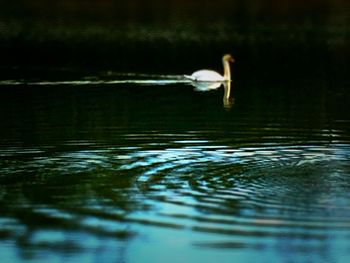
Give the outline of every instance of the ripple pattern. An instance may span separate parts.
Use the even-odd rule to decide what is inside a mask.
[[[112,237],[125,240],[146,231],[148,227],[177,230],[181,233],[191,232],[191,243],[194,247],[210,249],[240,249],[263,250],[274,249],[289,240],[282,249],[306,250],[318,253],[326,243],[335,238],[341,242],[349,240],[350,190],[350,145],[344,142],[326,143],[322,141],[312,144],[299,144],[297,139],[289,143],[266,143],[255,145],[251,143],[229,142],[225,139],[211,140],[206,139],[205,133],[163,134],[156,132],[125,134],[123,144],[111,146],[87,141],[70,141],[56,148],[43,146],[39,147],[3,146],[1,152],[1,211],[9,217],[3,219],[2,235],[23,240],[28,244],[49,245],[51,241],[37,233],[28,235],[28,230],[34,221],[49,222],[47,226],[55,232],[55,226],[88,233],[94,236]],[[15,215],[8,212],[9,206],[5,200],[13,200],[16,204]],[[15,187],[7,188],[14,180],[18,182]],[[26,234],[17,236],[21,228]],[[51,198],[46,200],[40,199],[40,195]],[[27,218],[22,223],[19,218]],[[340,246],[345,252],[346,246]]]
[[[350,186],[348,179],[350,175],[350,167],[347,161],[350,156],[350,148],[348,144],[282,145],[235,147],[200,140],[178,140],[170,148],[132,151],[119,169],[136,171],[135,184],[144,196],[145,202],[149,203],[154,213],[152,220],[179,223],[184,228],[195,232],[221,236],[218,241],[202,242],[193,240],[194,245],[215,248],[238,248],[262,249],[273,245],[272,240],[294,239],[299,240],[307,239],[320,244],[335,234],[345,241],[349,235],[350,197],[347,190]],[[310,245],[307,249],[315,250],[318,246]],[[258,236],[260,242],[255,241]]]

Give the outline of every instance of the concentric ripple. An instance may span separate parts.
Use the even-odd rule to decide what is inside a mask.
[[[104,93],[96,87],[71,94],[71,83],[51,84],[67,85],[68,89],[51,87],[60,100],[51,98],[56,102],[70,97],[72,103],[67,111],[60,112],[65,106],[59,102],[53,109],[36,86],[33,100],[18,102],[13,91],[9,89],[4,109],[12,118],[2,117],[5,126],[0,143],[0,240],[13,243],[21,252],[51,251],[55,254],[96,255],[105,250],[108,256],[117,249],[131,251],[144,251],[143,256],[153,250],[153,255],[158,255],[158,250],[174,250],[173,254],[189,252],[198,256],[197,252],[210,254],[212,259],[224,250],[232,255],[243,254],[251,261],[255,254],[245,253],[258,251],[263,255],[268,254],[278,262],[292,254],[299,254],[301,261],[312,256],[311,263],[349,256],[348,243],[350,236],[350,140],[347,120],[341,116],[331,123],[323,120],[311,126],[307,121],[289,120],[286,112],[280,113],[273,110],[266,114],[248,105],[237,105],[237,112],[222,110],[221,93],[199,94],[183,88],[156,89],[160,98],[166,93],[166,98],[154,106],[153,97],[144,102],[144,94],[154,94],[155,90],[146,88],[135,90],[105,89]],[[169,109],[175,105],[188,99],[186,108]],[[186,93],[171,101],[167,99],[178,95],[179,91]],[[219,95],[221,100],[211,99],[212,95]],[[127,262],[118,257],[114,262]],[[206,113],[199,112],[209,105]]]
[[[334,235],[345,240],[349,234],[350,198],[349,187],[350,166],[348,162],[350,155],[350,146],[346,144],[336,144],[322,143],[306,145],[290,144],[281,145],[233,147],[215,142],[197,139],[186,139],[182,140],[174,140],[170,148],[139,150],[129,153],[119,169],[137,172],[135,184],[144,197],[144,201],[152,212],[151,221],[178,224],[183,228],[190,229],[195,232],[209,234],[216,241],[215,235],[220,236],[217,241],[197,242],[194,234],[193,245],[215,248],[247,248],[260,249],[272,246],[275,240],[289,239],[294,240],[310,240],[318,245]],[[305,245],[305,249],[316,249],[312,246]],[[130,219],[135,217],[131,214]],[[258,236],[259,242],[255,241]]]

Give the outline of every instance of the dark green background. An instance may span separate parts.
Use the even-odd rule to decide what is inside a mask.
[[[231,52],[242,65],[250,68],[261,67],[267,64],[275,70],[288,63],[303,65],[317,61],[338,66],[335,70],[348,66],[349,50],[349,1],[271,1],[230,1],[226,0],[208,1],[182,0],[160,1],[113,1],[109,0],[97,1],[23,1],[1,1],[0,6],[0,67],[5,68],[22,66],[29,68],[34,66],[73,67],[96,69],[113,69],[125,71],[183,73],[199,64],[213,65],[223,53]]]

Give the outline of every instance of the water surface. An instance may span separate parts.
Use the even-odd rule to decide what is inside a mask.
[[[124,74],[110,72],[85,77],[52,79],[9,79],[0,83],[0,204],[0,251],[5,262],[75,262],[152,262],[232,262],[233,258],[238,262],[279,262],[291,260],[295,262],[343,262],[349,257],[350,173],[349,93],[345,88],[348,82],[337,80],[330,82],[325,78],[291,78],[288,83],[285,78],[250,78],[248,73],[237,76],[232,84],[232,98],[227,105],[223,99],[224,88],[206,92],[198,91],[177,75]]]

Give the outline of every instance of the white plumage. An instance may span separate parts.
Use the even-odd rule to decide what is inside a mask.
[[[185,75],[185,77],[194,81],[212,82],[213,81],[223,81],[225,80],[223,76],[219,74],[219,73],[212,70],[201,70],[194,72],[191,76]]]
[[[205,70],[207,69],[196,71],[191,75],[185,75],[185,77],[193,81],[200,82],[216,82],[231,81],[231,77],[230,66],[229,62],[234,62],[234,60],[232,56],[228,54],[225,54],[222,59],[224,70],[224,74],[223,76],[217,72],[212,70]]]

